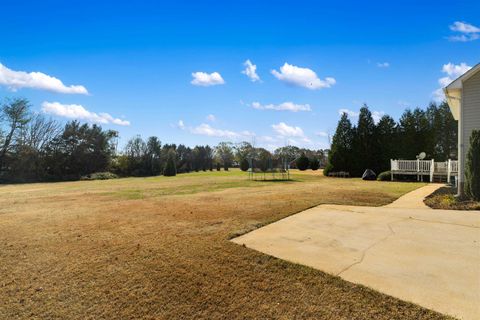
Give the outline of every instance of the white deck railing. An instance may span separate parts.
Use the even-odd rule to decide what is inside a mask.
[[[395,160],[391,159],[391,167],[392,181],[394,174],[410,174],[419,176],[428,175],[430,176],[430,180],[432,183],[434,175],[442,175],[447,176],[448,183],[450,183],[451,176],[458,176],[458,161],[454,160],[450,160],[443,162],[436,162],[432,159],[433,160]]]

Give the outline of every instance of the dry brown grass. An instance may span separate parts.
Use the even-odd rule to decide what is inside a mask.
[[[456,197],[457,189],[450,187],[442,187],[429,196],[424,200],[425,204],[435,209],[460,210],[480,210],[480,202],[466,199],[461,199]]]
[[[323,178],[320,173],[296,174],[294,182],[249,182],[240,172],[186,174],[171,178],[164,177],[7,186],[0,187],[0,319],[133,319],[212,318],[343,319],[424,319],[443,318],[439,314],[312,269],[273,258],[227,241],[230,235],[322,203],[337,203],[367,205],[383,205],[420,184],[369,182],[353,179]]]

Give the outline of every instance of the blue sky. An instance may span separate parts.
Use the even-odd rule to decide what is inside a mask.
[[[317,1],[134,1],[127,3],[116,1],[2,1],[2,18],[0,22],[0,97],[27,97],[32,103],[33,109],[63,121],[74,118],[101,123],[103,127],[119,130],[123,142],[135,134],[158,136],[164,143],[207,144],[214,145],[220,141],[252,141],[269,149],[289,143],[312,148],[328,148],[328,134],[333,134],[341,110],[349,110],[354,120],[360,106],[366,102],[378,117],[384,113],[398,118],[406,107],[425,107],[436,98],[435,92],[441,85],[480,61],[480,1],[321,2]],[[256,66],[255,75],[244,74],[246,59]]]

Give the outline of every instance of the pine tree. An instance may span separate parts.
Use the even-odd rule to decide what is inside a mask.
[[[310,162],[308,158],[309,157],[306,157],[305,153],[302,153],[299,158],[296,159],[296,165],[299,170],[303,171],[307,169],[308,169]]]
[[[334,172],[343,171],[350,172],[352,168],[352,152],[353,130],[352,125],[346,113],[343,113],[339,122],[335,133],[333,137],[331,147],[328,158],[328,163],[324,171],[325,176],[330,172]]]
[[[316,158],[312,158],[310,161],[310,168],[315,171],[316,170],[318,170],[320,166],[320,163],[318,159]]]
[[[371,113],[365,104],[360,110],[358,124],[355,130],[355,133],[353,141],[353,158],[354,156],[353,169],[350,175],[357,176],[361,176],[365,169],[371,169],[375,171],[377,170],[375,155],[377,151],[377,140],[375,136],[375,123]]]
[[[426,112],[418,108],[416,108],[413,112],[410,110],[406,110],[400,119],[399,131],[400,137],[400,151],[399,157],[405,159],[414,159],[421,152],[426,152],[428,158],[432,158],[434,155],[434,147],[432,131]]]
[[[456,120],[454,119],[447,103],[443,102],[438,106],[434,103],[430,104],[426,111],[426,115],[431,129],[429,141],[434,145],[430,147],[433,151],[433,158],[437,161],[445,161],[450,158],[456,158],[457,148],[457,140],[458,124]]]
[[[377,159],[377,171],[373,170],[378,174],[384,171],[390,170],[390,160],[398,157],[397,151],[398,147],[397,142],[397,125],[392,117],[385,115],[380,120],[376,128],[376,134],[378,145],[378,152],[374,153]]]

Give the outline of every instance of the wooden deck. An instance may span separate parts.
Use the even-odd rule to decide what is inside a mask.
[[[458,177],[458,161],[454,160],[450,160],[442,162],[436,162],[433,160],[395,160],[391,159],[391,170],[392,180],[394,180],[395,175],[416,175],[418,181],[423,181],[426,176],[428,177],[430,182],[434,181],[435,177],[446,177],[447,183],[451,184],[451,177]]]

